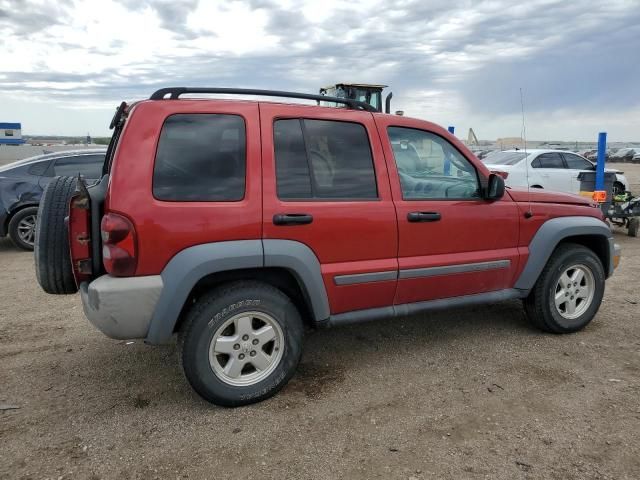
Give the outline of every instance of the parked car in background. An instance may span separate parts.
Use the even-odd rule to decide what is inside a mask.
[[[618,150],[614,154],[610,155],[612,156],[608,159],[613,162],[631,162],[633,158],[636,153],[640,152],[640,149],[628,148],[623,148]]]
[[[525,158],[529,165],[528,171],[529,187],[579,194],[580,184],[578,177],[579,172],[595,170],[595,163],[583,157],[571,152],[556,150],[531,149],[526,151],[520,150],[497,151],[489,155],[482,160],[491,171],[504,172],[506,186],[527,186],[527,172]],[[613,188],[615,193],[621,193],[629,189],[628,182],[622,171],[608,168],[604,170],[616,174],[616,179]]]
[[[16,246],[28,250],[32,250],[35,238],[35,229],[38,207],[43,190],[52,178],[56,176],[76,176],[80,173],[88,182],[98,180],[101,175],[106,149],[85,149],[81,150],[66,151],[36,156],[22,160],[0,167],[0,238],[8,235]]]

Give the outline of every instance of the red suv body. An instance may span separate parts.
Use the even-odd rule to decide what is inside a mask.
[[[184,368],[194,388],[211,402],[234,406],[268,397],[289,380],[299,356],[299,324],[326,326],[408,314],[438,308],[522,298],[533,323],[550,332],[574,331],[590,321],[601,301],[605,278],[612,274],[619,252],[598,208],[581,197],[559,193],[507,189],[456,137],[431,122],[356,108],[339,108],[251,101],[171,98],[142,101],[119,110],[102,182],[87,189],[81,184],[70,200],[69,240],[70,264],[89,320],[113,338],[143,338],[151,344],[167,342],[176,331],[182,331]],[[259,333],[270,328],[275,337],[264,347]],[[228,352],[216,353],[229,338],[237,338]],[[293,313],[277,310],[289,301]],[[217,311],[204,312],[213,303]]]

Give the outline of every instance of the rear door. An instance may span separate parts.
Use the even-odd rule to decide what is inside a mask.
[[[581,171],[594,171],[594,167],[592,163],[580,156],[572,153],[562,153],[571,178],[572,186],[571,193],[579,194],[580,190],[580,181],[578,180],[578,176]]]
[[[392,305],[397,281],[397,222],[381,145],[371,113],[337,109],[279,105],[265,103],[260,105],[262,143],[264,204],[263,209],[263,234],[265,239],[282,239],[298,241],[308,246],[319,260],[332,314],[361,309]]]
[[[399,278],[395,303],[402,304],[502,290],[511,287],[519,262],[518,239],[518,213],[516,205],[507,194],[498,201],[485,201],[479,194],[483,178],[472,161],[447,139],[445,130],[425,123],[424,128],[415,128],[415,121],[389,116],[375,116],[380,128],[389,169],[392,192],[397,211],[399,238]]]
[[[571,173],[566,167],[562,155],[558,152],[549,152],[540,154],[532,161],[531,166],[535,170],[535,174],[539,177],[542,183],[542,187],[549,190],[564,192],[572,192],[572,182]]]

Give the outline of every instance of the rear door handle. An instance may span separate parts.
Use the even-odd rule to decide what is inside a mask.
[[[441,220],[441,214],[438,212],[409,212],[406,219],[410,222],[432,222]]]
[[[301,225],[308,224],[312,223],[313,219],[312,215],[301,213],[296,213],[294,214],[275,214],[273,217],[273,223],[276,225]]]

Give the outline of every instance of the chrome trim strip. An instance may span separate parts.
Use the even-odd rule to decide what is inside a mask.
[[[393,271],[373,272],[368,273],[343,275],[335,276],[334,279],[335,284],[339,286],[382,281],[396,280],[398,277],[398,270]]]
[[[399,275],[399,279],[404,279],[428,277],[443,275],[473,272],[509,268],[511,264],[510,260],[498,260],[493,261],[453,265],[432,267],[400,270]]]

